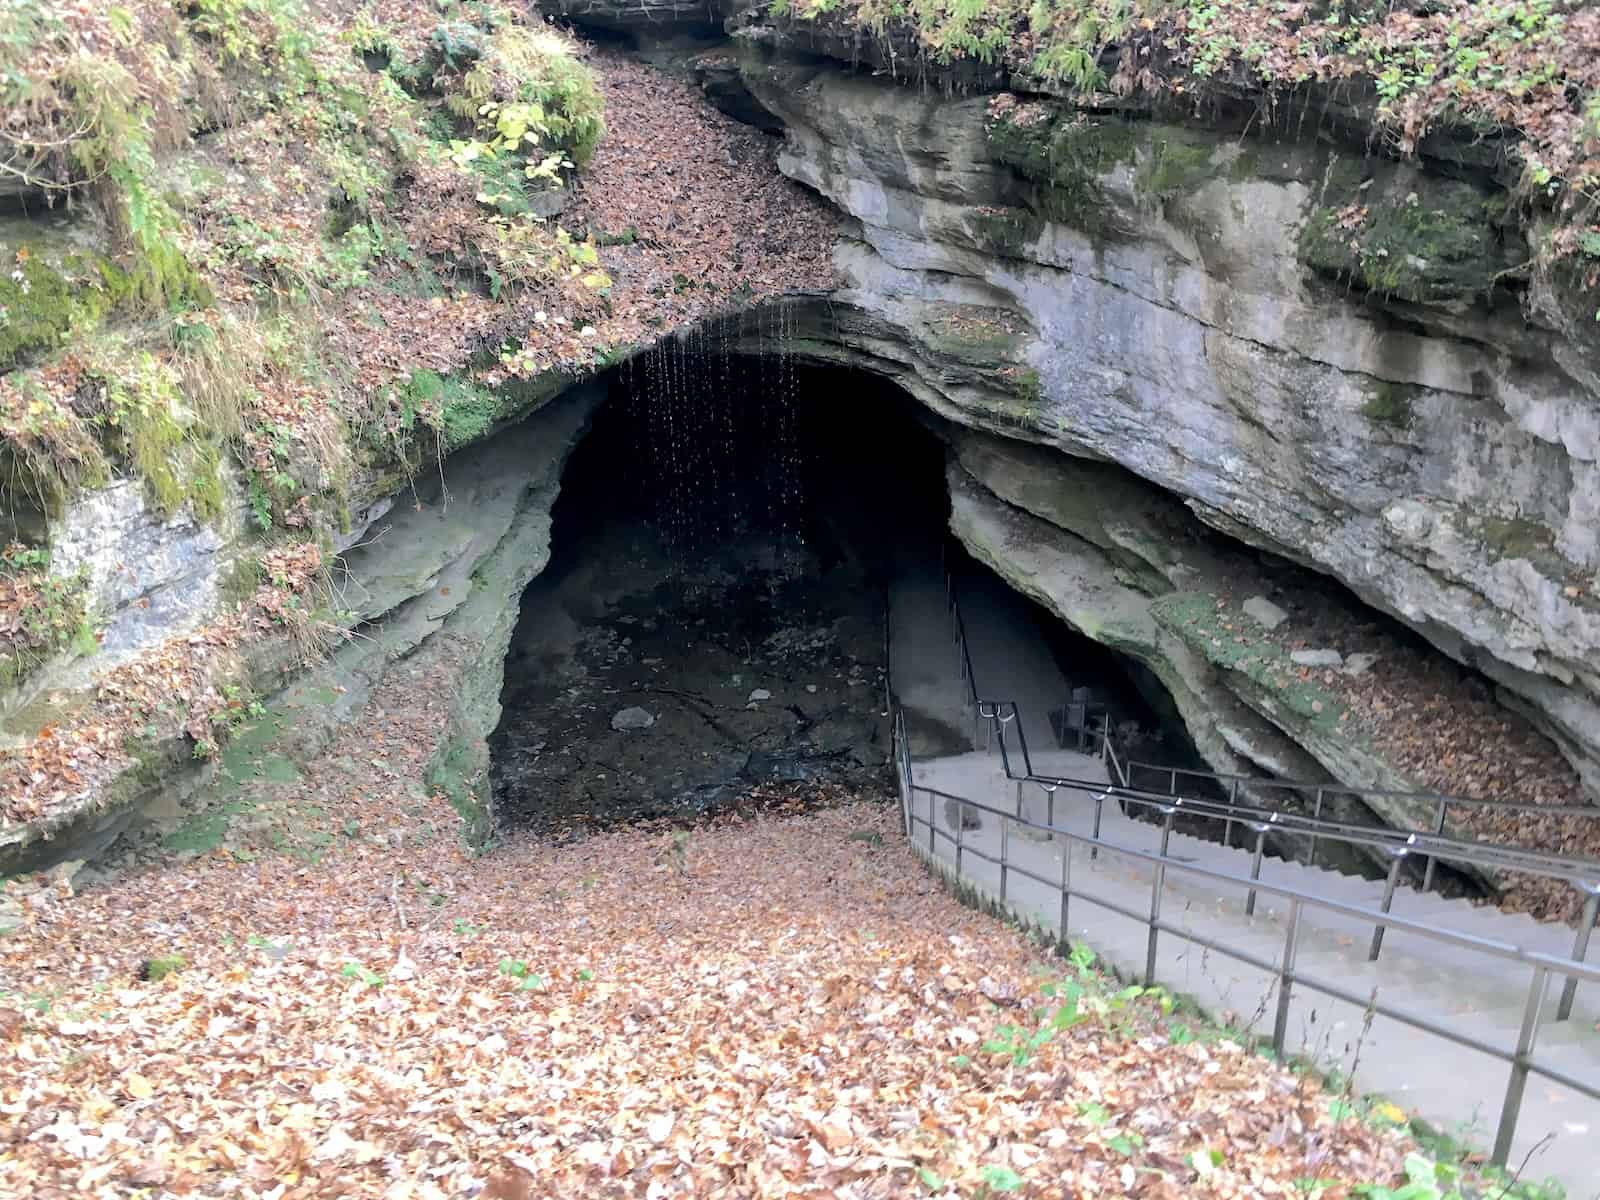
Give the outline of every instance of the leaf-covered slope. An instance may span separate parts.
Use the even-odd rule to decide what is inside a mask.
[[[862,802],[814,813],[765,812],[679,833],[633,829],[559,846],[520,841],[473,860],[458,851],[447,801],[417,798],[404,782],[427,759],[458,676],[443,646],[405,663],[323,759],[286,778],[264,769],[249,786],[255,836],[183,862],[151,866],[76,896],[57,886],[13,890],[24,926],[0,942],[0,1136],[0,1192],[159,1190],[319,1196],[611,1196],[618,1197],[1016,1195],[1291,1196],[1305,1179],[1330,1200],[1365,1182],[1400,1183],[1410,1142],[1392,1104],[1362,1122],[1354,1106],[1134,990],[1043,955],[1022,935],[942,894],[900,840],[894,808]]]

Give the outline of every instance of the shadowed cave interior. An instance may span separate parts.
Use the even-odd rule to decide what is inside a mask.
[[[1156,715],[1119,658],[1012,591],[949,540],[944,448],[933,417],[893,385],[862,371],[806,366],[786,356],[708,353],[670,341],[610,372],[607,396],[567,466],[553,517],[551,563],[526,589],[506,662],[502,719],[490,742],[497,809],[501,825],[563,838],[619,821],[658,818],[686,820],[742,800],[824,799],[839,788],[887,793],[890,731],[885,696],[886,603],[909,580],[942,578],[944,562],[1007,608],[1043,653],[1071,663],[1069,677],[1089,683],[1118,719],[1159,735],[1189,761],[1180,724]],[[912,712],[920,753],[970,750],[971,729]]]

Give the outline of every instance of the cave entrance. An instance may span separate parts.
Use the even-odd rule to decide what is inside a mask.
[[[490,739],[496,805],[502,825],[559,837],[626,819],[687,818],[752,797],[788,798],[830,789],[887,790],[889,745],[884,648],[886,594],[900,565],[922,556],[937,563],[947,516],[943,444],[917,419],[917,405],[899,389],[865,372],[805,365],[787,356],[728,353],[693,339],[670,339],[610,372],[589,432],[568,461],[553,519],[550,563],[525,591],[507,658],[501,723]]]
[[[826,799],[835,794],[890,793],[890,676],[917,756],[959,755],[975,748],[947,601],[951,579],[967,617],[979,677],[1025,701],[1031,742],[1040,749],[1063,742],[1061,710],[1076,698],[1123,727],[1171,738],[1183,766],[1192,760],[1186,737],[1118,656],[1073,631],[951,541],[946,441],[955,433],[898,387],[865,371],[808,364],[786,355],[736,353],[712,336],[667,339],[602,377],[605,396],[567,466],[553,517],[550,562],[525,590],[507,655],[501,722],[489,740],[496,807],[502,825],[560,838],[622,821],[693,818],[735,803]]]

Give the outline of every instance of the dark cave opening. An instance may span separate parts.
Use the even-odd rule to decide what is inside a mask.
[[[788,356],[727,353],[710,342],[674,338],[612,370],[591,427],[568,462],[553,515],[550,563],[525,591],[506,662],[502,718],[489,743],[500,824],[558,838],[628,820],[685,820],[741,802],[890,792],[887,654],[894,653],[896,680],[934,666],[949,675],[955,658],[942,605],[928,609],[931,629],[891,652],[887,638],[891,605],[897,605],[895,624],[925,619],[911,610],[918,590],[941,592],[947,564],[992,620],[1019,623],[1027,643],[1045,660],[1072,661],[1071,679],[1087,683],[1117,718],[1151,731],[1166,727],[1111,652],[1080,636],[964,554],[950,539],[945,445],[937,420],[894,384],[860,370],[807,365]],[[950,712],[953,681],[940,679],[945,697],[919,707],[914,685],[905,697],[919,754],[970,750],[971,727]]]

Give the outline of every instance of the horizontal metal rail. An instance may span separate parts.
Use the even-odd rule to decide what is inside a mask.
[[[1117,780],[1109,784],[1037,774],[1033,767],[1017,702],[982,696],[978,688],[954,575],[946,569],[947,606],[953,622],[960,670],[974,721],[974,742],[983,731],[987,742],[999,751],[1005,776],[1017,784],[1019,811],[1024,784],[1039,786],[1053,802],[1055,791],[1063,788],[1095,795],[1094,833],[1098,837],[1104,800],[1161,813],[1169,806],[1197,819],[1223,822],[1222,842],[1231,845],[1236,824],[1255,834],[1251,876],[1259,878],[1267,835],[1305,838],[1305,864],[1313,865],[1320,842],[1337,843],[1373,851],[1388,861],[1383,908],[1388,915],[1405,858],[1422,855],[1426,860],[1421,888],[1432,888],[1438,863],[1486,872],[1513,872],[1557,880],[1572,886],[1581,898],[1581,912],[1571,957],[1579,962],[1585,957],[1600,911],[1600,861],[1463,838],[1446,832],[1442,810],[1432,831],[1411,831],[1327,819],[1323,814],[1327,794],[1362,796],[1363,792],[1334,785],[1302,785],[1237,776],[1213,776],[1230,783],[1230,802],[1224,803],[1202,796],[1177,794],[1178,772],[1169,773],[1170,787],[1165,794],[1131,787],[1132,763],[1125,763],[1116,753],[1107,718],[1100,733],[1101,755]],[[1265,784],[1314,794],[1312,814],[1238,804],[1238,788]],[[1557,1013],[1562,1020],[1571,1015],[1578,979],[1568,977]],[[1385,927],[1381,924],[1374,931],[1368,958],[1375,961],[1381,953]],[[1429,802],[1454,802],[1440,793],[1383,793],[1389,796],[1413,795]],[[1013,725],[1022,771],[1013,767],[1007,733]],[[1567,815],[1571,810],[1528,806],[1546,815]],[[1204,771],[1183,771],[1184,777],[1207,777]],[[1256,894],[1252,891],[1247,911],[1253,912]]]
[[[1155,792],[1139,788],[1070,777],[1007,773],[1008,779],[1020,784],[1032,784],[1046,790],[1062,788],[1100,792],[1109,788],[1111,797],[1124,804],[1156,808],[1179,805],[1185,815],[1250,825],[1266,822],[1279,834],[1299,834],[1384,850],[1429,855],[1493,869],[1512,870],[1567,881],[1600,877],[1600,862],[1461,839],[1455,836],[1413,832],[1245,804],[1235,804],[1198,796]]]
[[[1511,1071],[1501,1105],[1493,1161],[1504,1167],[1509,1157],[1527,1079],[1535,1075],[1600,1101],[1600,1085],[1579,1079],[1533,1054],[1549,979],[1600,983],[1600,967],[1527,949],[1503,941],[1447,929],[1426,922],[1327,898],[1289,885],[1265,882],[1173,858],[1166,852],[1176,806],[1169,804],[1159,853],[1103,840],[1098,829],[1089,836],[1022,816],[1020,802],[1015,812],[916,782],[902,714],[895,713],[896,758],[906,831],[911,844],[938,862],[938,839],[954,846],[954,871],[961,878],[964,857],[974,856],[999,868],[999,901],[1009,907],[1009,880],[1013,874],[1058,892],[1061,937],[1068,937],[1068,902],[1073,896],[1145,925],[1149,934],[1145,982],[1155,984],[1159,934],[1169,933],[1276,976],[1276,1011],[1272,1044],[1280,1055],[1285,1051],[1291,990],[1298,985],[1478,1051],[1511,1065]],[[1379,992],[1364,997],[1340,985],[1296,969],[1302,911],[1307,906],[1372,924],[1376,932],[1391,928],[1484,955],[1485,959],[1530,968],[1532,977],[1515,1046],[1485,1044],[1481,1035],[1383,1001]],[[1160,918],[1160,909],[1168,870],[1219,885],[1277,896],[1289,904],[1283,953],[1274,961]],[[1079,844],[1089,847],[1091,859],[1102,850],[1153,867],[1150,911],[1141,912],[1071,885],[1071,853]],[[1017,826],[1063,840],[1061,874],[1054,880],[1009,859],[1010,831]],[[963,843],[964,808],[986,813],[999,820],[1001,836],[998,856]],[[955,834],[941,828],[935,814],[936,798],[956,804]],[[914,801],[918,793],[928,798],[924,817]],[[918,826],[928,829],[925,848]]]
[[[1235,783],[1261,790],[1290,790],[1310,793],[1391,799],[1457,808],[1588,820],[1600,818],[1600,807],[1585,805],[1544,805],[1531,803],[1477,799],[1436,792],[1360,787],[1324,782],[1297,781],[1276,777],[1259,777],[1211,771],[1197,768],[1183,768],[1131,760],[1126,765],[1128,772],[1145,771],[1167,776],[1193,778],[1230,786]]]
[[[1487,869],[1517,870],[1576,883],[1600,879],[1600,861],[1465,838],[1441,832],[1406,831],[1384,826],[1332,821],[1320,815],[1219,803],[1202,796],[1161,793],[1133,787],[1127,782],[1131,768],[1142,764],[1126,763],[1117,773],[1124,782],[1112,784],[1117,799],[1138,803],[1168,803],[1181,798],[1189,814],[1238,821],[1277,821],[1276,832],[1352,841],[1357,833],[1374,845],[1406,844],[1411,852]],[[1008,780],[1047,786],[1105,787],[1089,781],[1038,774],[1033,768],[1018,705],[1013,701],[981,697],[977,691],[959,603],[952,589],[950,594],[970,703],[975,708],[977,721],[988,721],[990,735],[1001,755]],[[1334,785],[1296,785],[1274,780],[1255,781],[1243,776],[1227,776],[1231,780],[1306,791],[1359,796],[1367,793]],[[1014,725],[1023,770],[1012,769],[1006,730]],[[1099,734],[1105,754],[1116,757],[1108,730]],[[1528,806],[1546,815],[1567,815],[1567,810]],[[1204,771],[1182,770],[1184,776],[1206,776]],[[1441,799],[1434,793],[1415,793],[1418,798]],[[1400,796],[1410,793],[1386,792],[1373,794]]]

